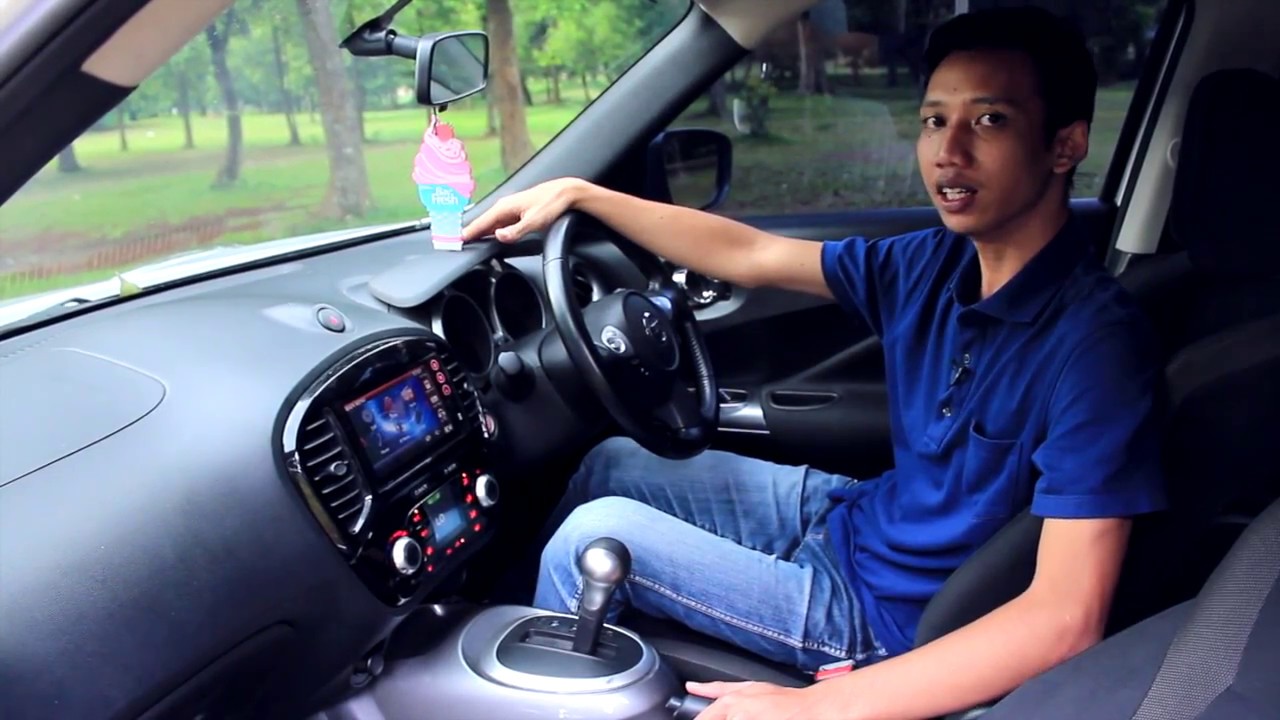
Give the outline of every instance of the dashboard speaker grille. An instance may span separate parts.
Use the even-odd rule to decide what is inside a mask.
[[[347,535],[358,534],[367,516],[372,494],[343,441],[337,425],[327,410],[318,416],[310,415],[305,420],[297,441],[297,451],[302,473],[307,477],[315,496],[328,512],[332,521]]]

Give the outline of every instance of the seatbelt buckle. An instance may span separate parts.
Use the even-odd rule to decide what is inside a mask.
[[[815,683],[821,681],[849,673],[855,668],[855,664],[853,660],[844,660],[826,664],[821,666],[815,671],[814,676]]]

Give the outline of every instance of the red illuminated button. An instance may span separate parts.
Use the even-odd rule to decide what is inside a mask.
[[[442,372],[437,372],[435,376],[437,382],[442,383],[446,383],[448,379]]]
[[[476,518],[478,514],[478,510],[472,508],[469,512],[469,519],[474,519]],[[478,530],[478,525],[477,528]]]
[[[443,395],[447,396],[451,395],[452,391],[450,386],[444,383],[441,388]]]
[[[453,548],[447,548],[446,550],[446,554],[447,556],[452,554],[453,550]]]
[[[473,503],[474,501],[474,495],[470,493],[468,493],[465,497],[465,502],[469,504]]]
[[[480,523],[476,523],[473,527],[474,532],[480,532],[481,528],[482,527]]]
[[[390,537],[390,542],[393,542],[399,538],[407,536],[409,533],[404,530],[396,530]]]
[[[430,366],[433,371],[437,371],[441,369],[441,366],[438,360],[433,358],[430,362]]]
[[[426,568],[429,573],[434,571],[434,565],[429,564]]]
[[[420,530],[420,537],[426,538],[429,534],[427,529],[423,528],[425,529]]]
[[[426,556],[430,556],[434,555],[434,547],[429,545],[426,549]]]
[[[463,487],[469,486],[470,482],[470,477],[465,473],[461,473],[461,483]]]

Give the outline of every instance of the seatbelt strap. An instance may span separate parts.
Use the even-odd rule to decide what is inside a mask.
[[[1193,720],[1201,715],[1218,696],[1232,684],[1238,672],[1239,663],[1260,611],[1280,575],[1280,502],[1275,502],[1249,525],[1207,582],[1196,601],[1191,616],[1176,635],[1148,692],[1132,720]]]

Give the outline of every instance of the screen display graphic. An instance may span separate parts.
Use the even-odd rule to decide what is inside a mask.
[[[421,448],[446,433],[445,422],[448,416],[441,402],[439,391],[423,368],[418,368],[345,405],[345,409],[366,455],[376,471],[381,472],[400,455],[415,448]]]
[[[441,489],[429,496],[423,506],[431,524],[437,546],[443,547],[453,540],[466,526],[466,520],[463,513],[463,508],[456,502],[451,493]]]

